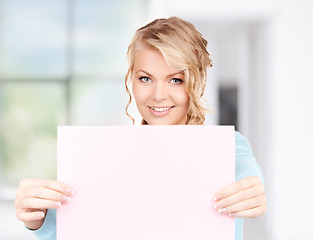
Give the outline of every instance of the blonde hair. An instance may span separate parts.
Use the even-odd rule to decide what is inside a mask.
[[[169,65],[182,69],[184,73],[184,77],[186,84],[186,88],[189,98],[189,110],[187,114],[187,125],[202,125],[205,120],[205,113],[211,111],[205,107],[203,102],[206,102],[202,98],[205,89],[207,73],[207,68],[212,66],[212,61],[206,48],[207,46],[207,40],[203,38],[202,34],[197,31],[193,24],[177,17],[157,19],[138,29],[135,33],[128,48],[127,54],[128,58],[128,70],[125,77],[125,83],[126,91],[129,96],[129,101],[126,107],[126,115],[131,118],[135,125],[135,121],[133,117],[129,115],[127,111],[132,99],[127,83],[133,71],[136,50],[142,45],[158,50],[163,56]],[[141,123],[144,125],[148,123],[143,119]]]

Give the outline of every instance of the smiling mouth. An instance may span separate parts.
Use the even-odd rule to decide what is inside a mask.
[[[156,107],[148,106],[148,107],[150,110],[151,114],[155,117],[162,117],[170,113],[172,109],[173,108],[176,106],[166,107]]]
[[[174,107],[175,106],[167,107],[155,107],[147,106],[154,111],[158,112],[162,112],[167,111]]]

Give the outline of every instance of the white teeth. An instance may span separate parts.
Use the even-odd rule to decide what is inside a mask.
[[[151,107],[151,109],[152,109],[159,112],[167,110],[171,109],[169,108],[171,107],[167,108],[155,108]]]

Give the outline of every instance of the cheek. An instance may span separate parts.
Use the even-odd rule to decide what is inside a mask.
[[[133,83],[132,88],[133,95],[135,99],[136,103],[140,103],[144,102],[147,98],[147,91],[144,91],[139,84]]]
[[[187,91],[183,88],[178,91],[176,91],[175,95],[176,103],[181,105],[185,105],[188,106],[189,104],[189,97]]]

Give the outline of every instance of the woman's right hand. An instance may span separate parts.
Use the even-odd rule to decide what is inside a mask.
[[[24,222],[25,226],[31,229],[36,230],[40,228],[43,223],[48,209],[56,208],[60,207],[64,203],[68,203],[74,191],[71,187],[61,182],[52,180],[38,179],[22,179],[16,193],[15,207],[16,205],[16,215],[18,219]]]

